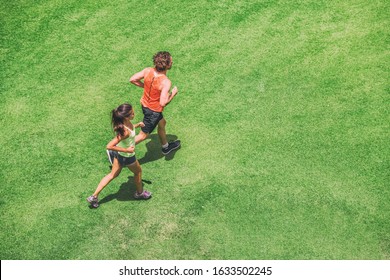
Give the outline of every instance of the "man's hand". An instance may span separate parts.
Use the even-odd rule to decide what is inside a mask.
[[[174,96],[178,93],[178,90],[176,85],[172,90],[171,94]]]

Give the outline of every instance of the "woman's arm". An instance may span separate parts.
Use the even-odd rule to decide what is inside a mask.
[[[140,123],[134,124],[134,128],[143,127],[146,125],[142,122],[138,122]]]
[[[129,133],[126,131],[124,136],[117,135],[116,137],[115,137],[107,144],[106,149],[115,151],[119,152],[132,153],[134,152],[135,148],[134,146],[130,146],[129,148],[125,148],[119,147],[117,145],[120,141],[125,139],[129,137]]]

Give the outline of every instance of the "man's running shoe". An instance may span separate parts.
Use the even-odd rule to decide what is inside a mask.
[[[168,154],[174,150],[178,149],[181,145],[181,144],[180,140],[176,140],[172,142],[170,142],[168,143],[168,147],[166,148],[162,148],[162,151],[163,155],[167,155]]]

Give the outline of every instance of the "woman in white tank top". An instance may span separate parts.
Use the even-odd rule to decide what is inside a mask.
[[[111,172],[104,177],[99,183],[97,188],[93,194],[86,199],[94,209],[99,206],[98,195],[111,181],[119,175],[123,167],[128,167],[134,174],[134,182],[136,186],[136,191],[133,198],[140,199],[148,199],[151,197],[151,193],[147,190],[143,190],[142,181],[142,170],[140,165],[135,156],[135,128],[144,126],[145,125],[141,122],[134,125],[130,121],[134,119],[134,110],[130,104],[124,103],[112,111],[112,122],[113,128],[117,135],[107,144],[107,150],[111,164],[112,164]]]

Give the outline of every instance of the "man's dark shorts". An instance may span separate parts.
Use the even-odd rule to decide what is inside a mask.
[[[161,119],[163,119],[163,114],[160,112],[156,112],[149,109],[143,106],[142,105],[142,110],[144,115],[143,122],[146,125],[140,129],[145,133],[149,134],[153,133],[152,132],[156,127]]]

